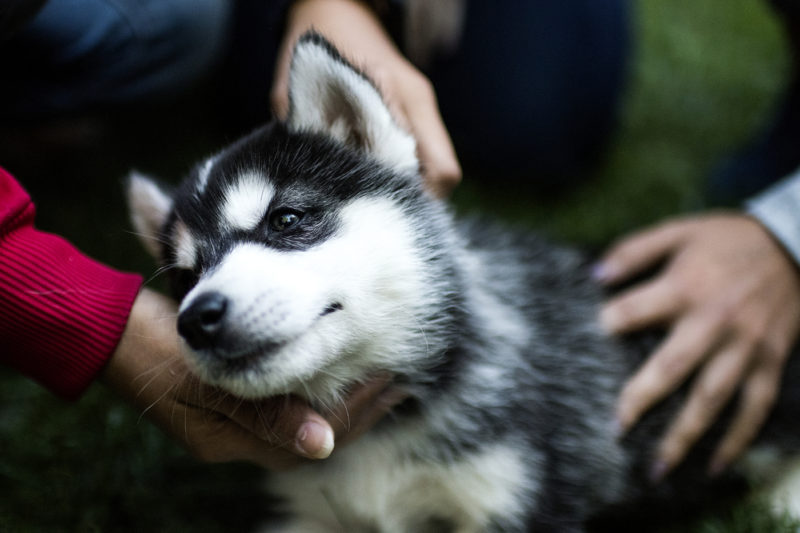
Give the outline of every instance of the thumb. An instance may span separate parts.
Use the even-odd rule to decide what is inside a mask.
[[[303,400],[297,396],[285,395],[287,396],[274,397],[256,402],[236,402],[231,398],[217,408],[244,429],[275,446],[309,459],[324,459],[330,455],[334,447],[334,433],[329,423]]]

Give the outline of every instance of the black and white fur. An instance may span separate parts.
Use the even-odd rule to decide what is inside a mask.
[[[607,337],[595,320],[602,296],[579,253],[481,220],[455,222],[447,207],[424,191],[413,138],[396,123],[374,85],[319,35],[307,34],[295,48],[290,79],[290,111],[287,121],[270,123],[199,164],[172,195],[141,174],[132,176],[129,190],[135,226],[169,270],[180,306],[179,330],[186,340],[186,357],[197,376],[236,395],[253,398],[291,393],[303,396],[323,412],[338,403],[349,387],[378,372],[390,372],[410,397],[366,435],[322,461],[270,477],[269,490],[282,499],[287,516],[274,531],[476,532],[483,531],[578,531],[622,517],[621,525],[633,528],[634,519],[659,519],[664,509],[715,496],[735,482],[733,473],[711,481],[704,472],[714,432],[666,482],[653,487],[647,475],[654,445],[678,399],[665,403],[624,439],[618,438],[612,420],[618,391],[651,345]],[[780,402],[764,433],[763,444],[778,452],[797,449],[798,369],[791,363]]]

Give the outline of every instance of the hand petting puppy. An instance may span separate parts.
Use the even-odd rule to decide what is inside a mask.
[[[402,398],[402,394],[391,387],[389,378],[379,377],[360,387],[335,411],[320,415],[299,397],[288,396],[249,401],[235,398],[220,390],[201,383],[191,375],[180,353],[180,340],[173,321],[177,312],[173,301],[145,288],[137,298],[124,334],[103,375],[103,381],[137,407],[172,438],[183,445],[198,459],[207,462],[249,461],[273,470],[282,470],[296,466],[309,459],[325,459],[332,451],[335,443],[339,445],[351,440],[373,425],[388,409]]]
[[[715,214],[671,221],[626,238],[611,248],[596,270],[596,278],[610,286],[663,263],[660,273],[614,297],[602,310],[601,321],[612,333],[624,333],[650,326],[668,326],[666,339],[631,379],[622,392],[618,407],[618,421],[623,432],[631,428],[647,410],[680,386],[691,375],[696,373],[687,401],[663,438],[651,475],[656,482],[677,466],[738,390],[742,395],[734,418],[711,459],[709,474],[719,474],[745,450],[768,416],[779,389],[783,367],[800,329],[800,276],[796,266],[770,234],[756,220],[742,214]]]
[[[312,28],[323,36],[376,83],[394,116],[415,137],[423,174],[431,191],[438,196],[447,196],[461,180],[461,170],[451,140],[440,115],[434,90],[429,80],[400,53],[374,13],[363,2],[352,0],[300,0],[293,3],[287,18],[287,29],[278,57],[271,98],[273,110],[278,118],[285,118],[289,109],[288,88],[291,51],[301,35]]]

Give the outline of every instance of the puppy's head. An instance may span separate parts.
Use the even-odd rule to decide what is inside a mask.
[[[436,322],[426,265],[436,261],[437,247],[424,245],[443,212],[422,190],[413,138],[396,124],[375,86],[319,35],[309,33],[295,47],[290,76],[290,111],[286,123],[271,123],[199,164],[175,192],[167,192],[147,176],[132,174],[128,193],[134,225],[148,248],[168,269],[175,298],[181,301],[177,327],[185,342],[187,359],[201,378],[241,396],[255,397],[293,391],[314,398],[333,398],[342,387],[377,369],[402,371],[420,352],[418,336],[436,337],[424,324]]]

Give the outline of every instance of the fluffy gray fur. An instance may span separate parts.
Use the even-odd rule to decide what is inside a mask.
[[[201,377],[234,392],[251,396],[293,393],[305,396],[322,410],[342,397],[348,387],[379,371],[390,371],[410,396],[370,432],[325,460],[270,477],[269,490],[282,499],[283,518],[267,529],[283,531],[550,531],[562,533],[607,528],[616,531],[643,528],[691,502],[702,507],[739,486],[735,473],[710,480],[704,470],[717,430],[711,432],[679,469],[658,487],[647,481],[652,451],[679,398],[664,403],[624,439],[615,433],[613,411],[620,387],[652,345],[647,339],[625,340],[608,337],[597,324],[598,307],[605,296],[588,274],[586,258],[574,250],[480,219],[456,222],[447,207],[424,192],[411,140],[393,121],[376,125],[388,111],[353,102],[375,88],[318,34],[308,34],[298,44],[291,84],[292,110],[289,121],[266,126],[199,165],[170,199],[144,177],[132,180],[131,191],[139,230],[167,243],[159,253],[165,264],[174,265],[174,287],[186,315],[203,292],[227,290],[213,284],[234,249],[257,245],[271,258],[311,256],[359,228],[341,217],[373,214],[375,206],[387,206],[387,234],[409,239],[396,261],[420,278],[408,282],[418,293],[397,295],[401,305],[389,308],[384,295],[357,299],[343,293],[322,310],[313,327],[332,327],[349,334],[343,348],[327,357],[315,375],[273,384],[271,365],[293,341],[269,344],[237,323],[221,326],[239,332],[235,343],[215,330],[213,338],[188,339],[186,354]],[[269,183],[263,222],[245,230],[232,224],[223,206],[244,176]],[[763,441],[792,453],[798,446],[790,423],[797,410],[797,364],[791,363],[780,402],[764,433]],[[371,317],[371,309],[395,309],[377,325],[374,338],[364,337],[346,321],[353,316]],[[277,231],[271,217],[287,204],[304,216],[295,228]],[[239,361],[230,345],[255,344],[268,347],[262,356]],[[343,259],[331,254],[329,261],[376,262],[380,251],[372,248]],[[305,97],[298,84],[310,84],[314,98]],[[236,292],[227,294],[230,306],[236,306]],[[397,145],[380,145],[388,138]]]

